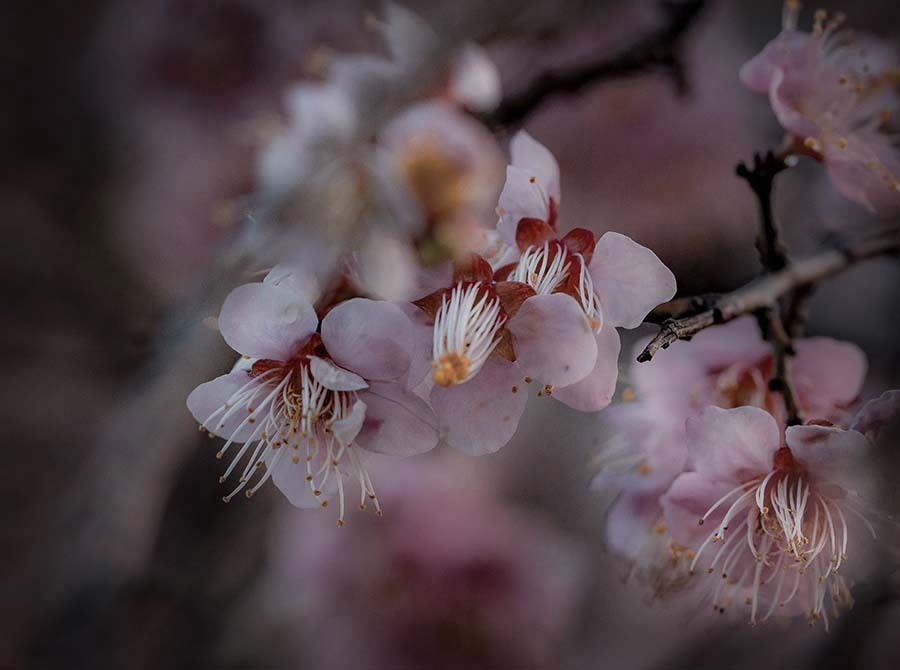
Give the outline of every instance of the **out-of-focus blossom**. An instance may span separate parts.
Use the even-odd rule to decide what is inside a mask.
[[[871,444],[859,431],[817,425],[791,426],[784,433],[773,416],[760,409],[748,406],[729,410],[711,407],[686,423],[690,470],[679,476],[662,499],[668,533],[693,552],[691,567],[711,574],[712,606],[721,613],[731,606],[746,606],[751,623],[763,622],[777,613],[787,617],[804,615],[811,625],[822,619],[827,630],[830,618],[852,602],[844,572],[864,567],[867,552],[864,534],[876,535],[867,517],[870,478],[864,472]]]
[[[483,48],[474,44],[468,44],[463,47],[453,62],[448,89],[450,99],[473,111],[490,111],[500,103],[502,93],[499,70]]]
[[[411,324],[401,309],[389,303],[357,298],[332,306],[320,324],[302,271],[277,266],[262,282],[239,286],[226,298],[217,323],[226,342],[243,357],[232,372],[198,386],[187,399],[188,407],[203,429],[227,440],[216,456],[221,459],[234,444],[238,451],[221,480],[225,480],[244,462],[237,486],[225,498],[226,502],[243,489],[250,498],[270,477],[296,507],[325,507],[334,495],[339,499],[339,525],[345,517],[345,476],[354,479],[363,509],[369,499],[380,509],[366,465],[367,451],[404,455],[425,452],[437,443],[431,410],[417,397],[403,388],[410,364]],[[248,489],[257,471],[264,471]]]
[[[461,258],[476,244],[472,237],[482,228],[500,187],[499,176],[502,172],[502,160],[499,149],[491,133],[473,119],[445,102],[432,101],[414,105],[396,117],[379,137],[380,166],[389,177],[387,184],[396,207],[397,216],[418,222],[414,229],[424,231],[417,240],[418,252],[427,266],[450,257]]]
[[[379,493],[385,509],[384,523],[368,524],[351,534],[317,523],[319,519],[290,517],[274,537],[272,581],[288,627],[297,625],[291,619],[309,612],[309,619],[323,625],[310,631],[316,642],[304,647],[317,667],[426,668],[554,668],[553,656],[571,620],[584,570],[579,548],[536,515],[507,503],[496,492],[498,483],[482,461],[474,464],[445,453],[391,466]],[[376,475],[382,459],[372,467]]]
[[[659,596],[685,585],[691,551],[673,537],[663,517],[660,498],[689,463],[684,421],[697,416],[709,405],[728,409],[752,405],[766,410],[783,422],[783,410],[779,395],[768,388],[774,370],[771,348],[762,338],[754,318],[747,317],[700,332],[690,343],[679,342],[648,363],[634,364],[629,374],[634,385],[627,393],[636,399],[607,408],[603,415],[613,435],[594,463],[599,470],[594,487],[614,486],[623,491],[609,512],[606,537],[611,547],[634,564],[635,573]],[[795,340],[792,377],[801,414],[814,420],[847,424],[853,419],[848,407],[858,397],[867,368],[864,354],[855,345],[822,337]]]
[[[632,376],[637,399],[681,422],[710,405],[727,408],[749,405],[765,409],[781,420],[783,412],[779,394],[770,390],[769,384],[774,371],[771,347],[762,337],[753,317],[744,317],[726,324],[707,329],[693,338],[690,343],[675,343],[665,354],[649,362],[632,366]],[[854,344],[825,337],[813,337],[794,340],[794,355],[791,359],[791,374],[799,411],[804,418],[844,423],[850,418],[847,407],[857,399],[866,375],[867,365],[865,354]]]
[[[812,33],[799,31],[797,27],[800,4],[797,0],[786,0],[782,32],[740,70],[740,78],[749,89],[768,94],[775,115],[790,136],[797,152],[811,154],[824,163],[835,186],[844,196],[883,216],[890,216],[900,211],[900,150],[885,126],[899,109],[900,55],[895,46],[869,38],[851,38],[849,32],[840,30],[845,18],[840,13],[829,19],[825,10],[817,10]]]

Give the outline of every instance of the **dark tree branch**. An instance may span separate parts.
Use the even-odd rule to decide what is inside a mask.
[[[681,319],[699,314],[712,308],[722,294],[712,293],[673,299],[658,306],[647,315],[644,322],[661,325],[672,319]]]
[[[791,358],[793,354],[792,333],[799,330],[800,307],[805,300],[794,299],[808,294],[811,290],[807,287],[790,292],[790,296],[756,312],[757,321],[763,336],[771,345],[773,356],[773,375],[769,385],[771,390],[779,393],[783,400],[787,425],[802,424],[791,374]],[[775,178],[789,166],[782,157],[769,151],[764,154],[755,154],[751,168],[742,162],[736,168],[736,174],[747,182],[757,198],[760,212],[760,227],[757,237],[756,245],[760,261],[767,273],[779,272],[789,266],[790,262],[787,252],[781,240],[774,214],[773,197]],[[783,317],[781,307],[783,302],[788,302],[790,306]]]
[[[770,272],[781,271],[789,262],[786,251],[781,241],[777,225],[775,221],[772,204],[773,189],[775,177],[788,167],[783,159],[775,156],[773,152],[769,151],[763,155],[755,154],[752,169],[742,162],[736,168],[736,174],[747,181],[757,198],[760,210],[760,227],[756,244],[762,265]]]
[[[639,362],[649,361],[661,349],[665,349],[679,339],[687,339],[713,325],[727,322],[744,315],[754,314],[763,309],[775,309],[783,296],[798,290],[812,290],[822,281],[840,273],[856,263],[871,258],[900,252],[900,229],[891,229],[843,247],[826,250],[788,266],[779,272],[764,276],[732,292],[713,300],[710,308],[697,314],[664,322],[659,332],[648,344],[637,358]]]
[[[760,310],[756,315],[763,336],[771,345],[773,352],[774,369],[772,378],[769,383],[770,390],[779,393],[782,397],[785,408],[785,417],[787,425],[800,425],[802,421],[796,401],[796,394],[791,379],[791,363],[794,352],[791,336],[786,329],[778,308],[774,306]]]
[[[576,93],[589,85],[607,80],[618,79],[653,69],[663,69],[673,78],[677,93],[682,94],[687,91],[687,82],[682,61],[682,48],[685,35],[702,10],[706,0],[688,0],[678,1],[664,0],[661,5],[666,14],[666,21],[662,27],[612,56],[566,68],[547,70],[530,83],[526,89],[503,100],[497,108],[489,113],[481,116],[481,120],[490,127],[495,128],[518,125],[547,98],[558,93]]]

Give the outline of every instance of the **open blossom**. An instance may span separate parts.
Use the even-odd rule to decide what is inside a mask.
[[[836,188],[846,197],[880,215],[889,216],[900,211],[900,154],[895,140],[886,130],[886,125],[900,106],[897,87],[900,80],[900,54],[894,46],[880,43],[873,39],[852,39],[847,31],[840,30],[844,17],[839,14],[830,19],[824,10],[817,10],[812,34],[797,29],[800,2],[789,0],[785,3],[783,31],[740,70],[741,80],[749,89],[768,94],[774,113],[799,150],[823,161]]]
[[[593,232],[578,227],[561,236],[557,233],[558,209],[561,198],[559,167],[553,155],[526,133],[520,131],[511,142],[512,163],[507,170],[507,180],[500,197],[498,231],[501,240],[519,251],[519,260],[496,270],[499,278],[523,282],[532,287],[539,296],[560,296],[575,304],[583,314],[595,336],[597,355],[589,372],[563,384],[544,379],[545,371],[539,366],[532,370],[523,364],[526,373],[551,385],[553,396],[571,407],[583,411],[596,411],[608,405],[617,380],[619,343],[616,327],[636,328],[655,306],[672,298],[677,287],[674,276],[652,251],[616,232],[607,232],[597,240]]]
[[[784,432],[772,416],[759,408],[744,407],[728,410],[712,407],[687,422],[687,440],[691,470],[679,476],[662,500],[667,528],[676,540],[693,551],[691,569],[715,576],[709,584],[714,608],[721,612],[731,605],[745,605],[751,623],[763,622],[777,613],[786,616],[804,615],[811,624],[823,619],[827,630],[829,618],[851,602],[845,573],[866,564],[866,534],[876,535],[867,515],[869,507],[865,464],[872,444],[858,431],[818,425],[791,426]]]
[[[223,477],[223,482],[243,464],[236,486],[225,498],[226,502],[243,489],[249,498],[271,477],[279,489],[298,507],[325,507],[335,495],[339,502],[339,525],[345,516],[345,485],[358,492],[360,508],[370,500],[381,510],[366,464],[369,451],[399,455],[417,454],[435,447],[437,440],[430,409],[417,397],[403,388],[410,363],[411,324],[401,309],[389,303],[357,298],[337,304],[319,322],[303,273],[277,266],[263,282],[238,286],[225,300],[219,318],[219,328],[226,342],[245,359],[232,372],[200,385],[187,398],[188,407],[203,429],[226,440],[216,457],[237,450]],[[356,480],[346,485],[345,478]]]
[[[782,398],[768,387],[773,371],[772,347],[762,339],[756,321],[750,316],[698,333],[690,343],[678,342],[648,363],[633,364],[629,376],[634,386],[628,391],[636,398],[605,409],[603,417],[613,435],[594,463],[599,470],[594,487],[618,487],[622,493],[610,510],[607,525],[607,541],[616,552],[633,562],[636,575],[649,585],[656,596],[684,586],[693,551],[674,538],[663,517],[660,499],[689,463],[685,421],[712,405],[728,409],[749,405],[765,409],[783,423]],[[846,424],[853,419],[848,407],[858,397],[867,368],[864,354],[856,345],[822,337],[795,340],[792,374],[797,402],[802,415],[816,420]]]
[[[620,343],[615,327],[636,327],[653,307],[675,295],[675,278],[652,252],[618,233],[607,233],[597,242],[592,232],[578,228],[559,238],[556,232],[559,174],[557,163],[548,150],[524,133],[519,133],[512,142],[512,161],[500,200],[497,246],[492,263],[477,255],[453,280],[452,284],[415,301],[433,323],[431,400],[447,443],[478,454],[499,449],[512,437],[525,405],[524,394],[519,393],[521,382],[537,381],[540,390],[581,411],[596,411],[608,405],[616,384]],[[497,267],[499,257],[509,262]]]
[[[391,510],[389,523],[368,524],[351,534],[342,533],[310,516],[289,516],[273,538],[272,583],[285,626],[294,631],[304,613],[322,626],[312,631],[316,643],[303,645],[305,651],[313,650],[315,666],[330,668],[532,668],[555,667],[554,655],[570,624],[584,575],[582,555],[578,546],[540,517],[501,498],[493,471],[446,451],[391,466],[380,492],[384,505]],[[372,466],[377,476],[381,462]]]

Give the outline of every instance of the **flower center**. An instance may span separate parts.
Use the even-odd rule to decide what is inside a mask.
[[[478,372],[499,342],[498,334],[506,319],[501,307],[499,297],[492,294],[484,284],[477,282],[466,286],[460,283],[450,291],[449,299],[445,293],[435,318],[433,342],[433,381],[440,386],[447,387],[467,381]]]
[[[248,498],[252,497],[272,475],[288,453],[294,465],[306,460],[305,478],[314,497],[321,500],[322,508],[329,504],[322,494],[329,486],[336,488],[339,498],[339,525],[343,525],[345,507],[343,478],[346,474],[355,477],[360,485],[360,508],[365,510],[366,500],[373,500],[378,514],[381,510],[371,482],[354,445],[343,441],[331,430],[335,423],[348,417],[357,398],[355,392],[337,391],[326,388],[311,374],[309,363],[305,358],[288,362],[260,361],[255,365],[247,383],[236,391],[204,421],[200,428],[221,431],[225,425],[235,424],[235,428],[215,457],[222,459],[233,444],[243,443],[219,481],[223,484],[241,463],[245,463],[235,488],[222,499],[227,502],[243,490]],[[264,473],[247,489],[257,472]]]
[[[464,205],[469,195],[469,177],[465,166],[442,149],[437,141],[428,139],[417,142],[403,153],[401,165],[403,173],[413,194],[429,220],[436,221],[448,217]]]
[[[451,352],[442,356],[434,368],[433,377],[436,384],[443,387],[448,387],[458,383],[467,378],[471,365],[471,361],[466,355],[455,352]]]
[[[837,573],[847,559],[848,529],[845,511],[859,513],[848,505],[846,497],[830,497],[816,487],[805,472],[799,470],[788,449],[782,448],[776,455],[774,469],[734,488],[712,505],[698,522],[702,525],[716,515],[722,515],[715,529],[700,546],[691,564],[692,573],[703,555],[709,560],[707,570],[710,575],[720,571],[721,577],[714,588],[714,608],[719,612],[741,595],[750,609],[751,624],[767,620],[777,610],[796,600],[801,603],[811,625],[822,618],[827,629],[826,595],[830,593],[835,605],[843,602],[848,595],[844,581]]]
[[[595,332],[599,332],[602,327],[602,314],[599,301],[594,290],[592,279],[581,254],[572,254],[561,244],[548,242],[540,246],[530,246],[522,254],[516,266],[510,273],[507,279],[527,284],[539,295],[546,295],[562,290],[571,295],[578,301]],[[577,276],[573,270],[577,269]]]

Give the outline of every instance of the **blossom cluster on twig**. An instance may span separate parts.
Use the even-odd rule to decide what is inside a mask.
[[[896,415],[897,391],[860,405],[867,360],[855,345],[802,335],[804,303],[819,282],[866,258],[898,252],[900,233],[892,228],[796,262],[786,252],[771,205],[775,177],[803,155],[824,163],[837,191],[879,215],[900,211],[900,163],[886,126],[897,104],[895,55],[873,42],[862,49],[840,30],[843,19],[817,12],[812,33],[797,30],[799,5],[788,1],[783,32],[741,70],[740,78],[750,89],[766,93],[787,136],[782,147],[737,170],[759,197],[762,221],[757,245],[765,272],[759,279],[729,294],[677,299],[675,277],[654,252],[621,233],[563,225],[561,174],[553,153],[523,130],[514,135],[498,201],[503,152],[482,120],[500,103],[499,77],[484,53],[472,44],[458,48],[430,84],[385,112],[376,93],[417,64],[416,46],[435,37],[414,15],[393,7],[383,28],[392,57],[336,57],[324,81],[298,85],[288,93],[288,121],[262,154],[258,180],[268,215],[304,221],[302,242],[254,282],[234,288],[222,304],[217,328],[239,358],[231,371],[194,389],[186,403],[203,430],[225,440],[216,455],[229,461],[221,482],[232,482],[224,499],[253,494],[269,480],[297,507],[337,507],[337,524],[344,525],[349,504],[383,513],[373,472],[391,476],[383,462],[448,446],[474,456],[498,451],[513,439],[531,389],[581,412],[602,412],[616,433],[598,459],[596,485],[621,489],[606,528],[609,544],[632,561],[656,594],[700,590],[720,613],[742,604],[753,624],[781,614],[825,621],[850,600],[848,570],[865,573],[864,534],[875,536],[876,503],[867,466],[879,432]],[[640,344],[626,400],[611,407],[619,375],[620,329],[633,329],[652,319],[651,313],[667,313],[657,336]],[[703,3],[686,3],[667,39],[679,37]],[[690,576],[699,572],[717,576],[707,589]],[[675,55],[652,52],[669,67]],[[522,101],[511,116],[522,118]]]

